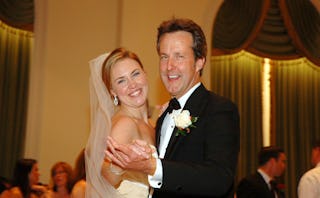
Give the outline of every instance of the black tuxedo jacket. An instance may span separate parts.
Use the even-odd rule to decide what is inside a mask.
[[[210,92],[201,84],[192,94],[187,101],[184,107],[185,110],[189,110],[191,116],[198,117],[198,121],[194,124],[197,128],[189,128],[192,130],[185,136],[175,136],[177,127],[173,132],[164,157],[161,161],[163,166],[163,183],[160,189],[155,189],[153,196],[155,198],[161,197],[166,198],[172,197],[177,198],[182,197],[186,198],[190,197],[233,197],[232,191],[239,150],[239,115],[236,105],[227,99]],[[156,131],[156,145],[159,145],[161,126],[165,115],[163,115],[157,120]]]
[[[260,173],[258,172],[257,172],[252,175],[246,177],[242,179],[239,183],[236,191],[237,197],[238,198],[274,198],[273,194],[270,190],[267,184]],[[278,198],[284,198],[284,193],[279,191],[276,193],[278,194]]]

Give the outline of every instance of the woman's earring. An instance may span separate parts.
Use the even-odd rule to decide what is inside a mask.
[[[114,96],[114,100],[113,101],[115,106],[117,106],[119,103],[117,96]]]

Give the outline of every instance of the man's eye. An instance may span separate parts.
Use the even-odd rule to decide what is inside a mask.
[[[160,56],[160,59],[163,60],[167,59],[167,56]]]
[[[183,59],[185,57],[183,55],[179,55],[178,54],[177,59]]]

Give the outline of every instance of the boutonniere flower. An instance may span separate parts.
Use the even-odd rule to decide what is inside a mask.
[[[180,112],[175,110],[172,113],[173,118],[175,125],[178,129],[178,130],[175,135],[176,136],[182,135],[185,136],[189,133],[190,133],[190,127],[195,128],[197,127],[193,124],[198,121],[198,117],[194,117],[190,116],[190,112],[188,110],[184,110]]]

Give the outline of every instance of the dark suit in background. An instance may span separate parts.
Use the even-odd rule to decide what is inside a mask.
[[[268,185],[265,181],[262,176],[259,172],[257,172],[252,175],[246,177],[241,180],[238,185],[237,190],[237,198],[275,198],[274,194],[273,193],[270,189]],[[281,191],[277,190],[277,192],[278,198],[284,198],[284,195]]]

